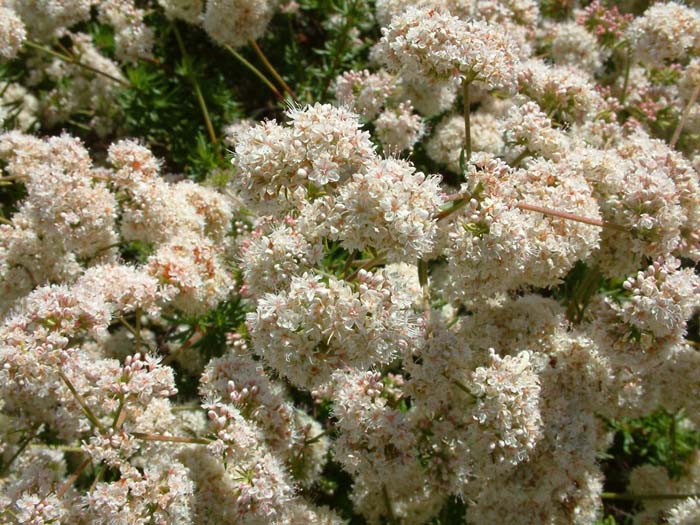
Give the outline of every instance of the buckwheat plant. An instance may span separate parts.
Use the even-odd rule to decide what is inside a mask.
[[[700,522],[700,274],[700,11],[693,3],[505,0],[349,0],[345,2],[252,0],[0,0],[0,524],[485,525],[694,524]]]

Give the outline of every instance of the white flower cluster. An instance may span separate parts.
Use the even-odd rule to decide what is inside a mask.
[[[475,419],[476,425],[471,428],[469,439],[474,455],[489,455],[496,464],[505,462],[515,465],[524,460],[542,436],[540,412],[538,406],[540,394],[540,388],[537,376],[529,365],[530,356],[526,351],[515,357],[507,356],[502,359],[493,354],[491,366],[477,368],[472,375],[472,394],[476,396]]]
[[[4,60],[15,58],[19,51],[26,37],[26,30],[22,21],[12,9],[4,6],[0,6],[0,55]]]
[[[277,2],[273,0],[207,0],[206,7],[202,19],[202,26],[215,42],[221,45],[236,48],[243,46],[261,37],[264,33],[277,7]],[[175,11],[176,2],[167,2],[175,5],[169,10],[182,18],[182,7]]]
[[[419,172],[407,161],[384,159],[369,164],[362,172],[355,174],[349,182],[340,189],[335,205],[331,211],[331,237],[340,239],[344,247],[350,251],[371,248],[383,252],[390,261],[414,261],[432,250],[437,231],[437,222],[432,218],[442,203],[440,178],[436,176],[427,176]]]
[[[641,331],[649,331],[659,338],[675,335],[680,339],[685,335],[686,321],[700,304],[700,279],[691,268],[680,269],[680,261],[671,257],[668,261],[659,260],[650,265],[647,270],[627,279],[623,285],[630,295],[629,301],[622,305],[621,312],[623,319]]]
[[[374,364],[388,363],[419,334],[419,326],[408,309],[410,305],[401,303],[384,276],[360,270],[356,286],[331,277],[325,284],[320,277],[308,274],[292,278],[288,292],[265,295],[259,299],[257,311],[249,316],[247,320],[254,347],[279,374],[289,379],[292,384],[309,389],[319,386],[329,380],[333,371],[344,366],[366,368]]]
[[[303,193],[312,191],[311,184],[319,189],[327,185],[332,186],[344,181],[368,158],[374,157],[374,148],[367,132],[362,131],[357,116],[347,110],[326,105],[317,104],[304,109],[293,109],[287,112],[291,126],[284,126],[272,121],[262,123],[240,133],[235,151],[234,165],[239,172],[236,183],[247,204],[255,209],[267,204],[276,207],[292,205],[303,197]]]
[[[677,2],[672,1],[667,3],[661,2],[655,3],[640,17],[634,20],[628,29],[628,34],[638,59],[656,64],[661,65],[667,60],[677,60],[686,57],[688,52],[700,49],[700,16],[696,10]]]
[[[515,74],[519,59],[515,45],[499,27],[480,21],[466,22],[441,10],[410,7],[402,14],[395,16],[388,27],[383,30],[383,35],[376,50],[376,57],[392,71],[398,72],[419,84],[425,82],[448,82],[464,76],[468,82],[476,80],[484,83],[489,89],[512,90],[516,82]]]
[[[18,191],[0,226],[0,521],[11,523],[302,524],[340,525],[348,520],[423,525],[450,514],[457,500],[466,502],[469,523],[593,524],[603,517],[604,466],[600,460],[612,441],[603,419],[646,416],[658,409],[688,416],[682,424],[700,426],[700,354],[692,340],[700,297],[700,150],[698,105],[700,15],[695,7],[657,2],[635,19],[595,2],[573,20],[556,6],[525,0],[380,0],[375,3],[382,34],[359,69],[328,74],[328,90],[335,78],[335,104],[323,102],[270,110],[279,120],[238,120],[224,131],[233,159],[210,177],[229,175],[225,192],[163,173],[163,164],[143,143],[121,139],[92,155],[81,141],[66,134],[39,139],[18,129],[0,133],[0,187]],[[53,103],[39,108],[27,87],[8,83],[0,99],[17,110],[1,119],[27,131],[39,112],[54,126],[85,106],[93,106],[96,131],[111,131],[109,113],[123,75],[86,35],[70,29],[95,14],[115,31],[115,55],[121,63],[148,57],[156,37],[145,5],[131,0],[15,1],[0,6],[0,57],[16,58],[26,37],[43,43],[70,42],[83,64],[111,75],[94,75],[74,62],[38,60],[35,81],[54,80]],[[631,472],[628,493],[670,497],[644,499],[634,519],[640,523],[696,524],[700,511],[700,487],[700,451],[694,451],[675,480],[660,467],[644,465]],[[167,16],[200,25],[220,45],[237,48],[262,37],[278,3],[271,0],[158,0]],[[340,467],[349,492],[339,512],[313,502],[328,499]]]

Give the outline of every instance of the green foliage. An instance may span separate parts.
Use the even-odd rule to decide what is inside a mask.
[[[660,411],[648,416],[637,419],[626,418],[607,422],[608,427],[615,432],[615,437],[609,453],[617,462],[623,462],[630,468],[644,464],[649,464],[663,466],[667,468],[671,477],[676,478],[683,474],[683,463],[700,444],[700,435],[697,431],[688,429],[683,423],[682,414],[671,414],[664,411]]]
[[[661,466],[666,468],[671,478],[678,478],[684,474],[684,462],[688,460],[692,452],[700,446],[700,432],[687,425],[682,414],[672,414],[665,411],[658,411],[648,416],[634,419],[626,418],[604,421],[609,429],[614,432],[614,439],[606,454],[601,459],[605,480],[604,492],[623,493],[627,492],[628,476],[633,468],[646,464]],[[635,501],[605,501],[606,512],[611,515],[605,519],[613,521],[602,521],[604,525],[617,523],[626,525],[632,523],[628,515],[638,507]]]
[[[124,135],[141,138],[151,146],[154,153],[166,160],[166,169],[175,172],[181,171],[194,179],[202,179],[212,170],[223,165],[223,156],[219,157],[218,148],[209,138],[206,125],[195,89],[195,82],[200,89],[214,129],[218,130],[242,115],[236,92],[234,79],[221,64],[230,63],[233,59],[211,43],[202,31],[193,29],[186,32],[183,38],[187,55],[183,56],[178,45],[172,24],[163,17],[155,20],[157,28],[164,35],[156,47],[154,61],[143,61],[126,69],[126,74],[131,86],[123,91],[119,100],[124,120]],[[196,61],[191,57],[212,56],[218,60]]]

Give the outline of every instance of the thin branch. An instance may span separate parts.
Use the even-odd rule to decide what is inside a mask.
[[[357,5],[357,0],[351,0],[351,5],[347,10],[343,25],[340,31],[340,38],[335,49],[334,49],[331,67],[327,69],[320,99],[322,101],[324,101],[333,80],[336,75],[336,71],[340,63],[341,55],[345,53],[345,48],[347,44],[349,31],[354,24],[354,16]]]
[[[463,95],[463,113],[465,129],[465,147],[466,163],[470,161],[472,153],[472,146],[470,124],[470,85],[471,81],[466,78],[462,81]]]
[[[127,414],[125,409],[126,405],[126,399],[122,393],[119,401],[119,405],[111,428],[117,430],[119,430],[123,424]]]
[[[263,63],[273,76],[280,84],[290,97],[296,101],[297,97],[295,93],[278,72],[267,58],[255,40],[251,40],[251,44],[256,53]]]
[[[100,464],[98,468],[97,466],[97,471],[95,477],[90,486],[88,490],[88,493],[92,493],[96,486],[101,480],[103,476],[106,469],[105,465],[104,464]]]
[[[187,65],[187,76],[193,86],[197,100],[199,106],[211,141],[215,147],[216,153],[219,160],[222,161],[223,159],[219,146],[219,141],[212,123],[209,112],[198,81],[196,76],[190,68],[191,61],[190,61],[182,38],[175,21],[172,25],[180,51],[184,60]]]
[[[275,95],[280,100],[284,100],[284,98],[275,85],[258,69],[256,67],[230,46],[225,46],[225,48],[247,68],[261,80]]]
[[[58,499],[61,499],[74,483],[85,469],[92,462],[92,458],[88,457],[81,463],[74,473],[70,475],[62,486],[57,492],[56,495]]]
[[[70,453],[79,453],[86,454],[85,450],[79,446],[63,445],[59,445],[40,443],[30,445],[30,448],[34,449],[53,450]]]
[[[682,114],[679,122],[674,132],[669,144],[671,148],[675,148],[676,145],[680,137],[680,135],[685,125],[688,118],[693,105],[695,104],[697,100],[700,95],[700,84],[699,82],[693,91],[691,97]]]
[[[8,176],[0,177],[0,182],[12,182],[26,180],[30,178],[26,175],[10,175],[12,176]]]
[[[620,231],[627,232],[628,230],[620,225],[597,219],[580,216],[567,212],[525,203],[519,203],[515,206],[522,210],[536,212],[569,220],[583,223],[604,228],[610,228]]]
[[[59,59],[67,63],[75,65],[105,77],[126,87],[131,87],[128,82],[80,61],[78,57],[67,55],[56,51],[50,48],[34,42],[26,40],[25,45],[33,49],[41,51],[49,55]]]
[[[142,312],[140,307],[135,308],[135,351],[140,353],[142,344],[141,327],[141,316]]]
[[[463,207],[469,202],[469,198],[462,197],[457,200],[448,208],[437,213],[435,216],[437,220],[442,220]]]
[[[658,500],[674,500],[692,498],[700,498],[700,494],[662,494],[658,493],[644,494],[622,493],[603,492],[602,495],[602,499],[610,500],[629,501]]]
[[[86,416],[93,426],[97,427],[100,430],[104,432],[105,428],[89,407],[84,399],[81,394],[77,391],[72,383],[62,370],[58,370],[59,375],[73,395],[81,406]]]
[[[524,148],[524,150],[511,162],[511,166],[514,167],[518,167],[522,161],[526,158],[531,154],[528,148]]]
[[[211,443],[211,440],[206,438],[200,438],[180,436],[170,436],[160,435],[138,432],[132,432],[131,435],[137,439],[145,441],[168,442],[190,444],[198,444],[207,445]]]
[[[41,425],[35,427],[27,437],[26,437],[13,455],[3,467],[2,472],[7,472],[16,459],[18,458],[36,436],[37,433]]]
[[[352,281],[359,275],[360,271],[369,269],[382,263],[383,261],[383,256],[377,256],[364,264],[358,268],[344,280],[348,281]]]
[[[323,431],[315,436],[304,441],[304,446],[307,446],[313,444],[317,442],[325,436],[328,435],[328,431]]]
[[[169,365],[181,352],[186,350],[191,347],[204,337],[204,333],[203,333],[196,327],[194,334],[186,341],[179,347],[164,358],[162,362],[163,365]]]
[[[620,103],[624,104],[626,100],[628,89],[630,72],[631,68],[632,58],[632,49],[631,45],[627,44],[626,48],[625,63],[625,72],[622,91],[620,98]]]
[[[477,396],[471,392],[468,387],[458,380],[454,379],[452,379],[453,384],[458,387],[458,389],[462,391],[470,396],[474,399],[478,399],[478,396]]]
[[[390,523],[393,525],[398,524],[395,514],[389,495],[388,490],[384,483],[382,486],[382,493],[385,505],[387,509],[388,518]]]
[[[355,260],[356,259],[359,252],[355,249],[348,257],[346,261],[342,271],[342,275],[347,275],[347,273]]]

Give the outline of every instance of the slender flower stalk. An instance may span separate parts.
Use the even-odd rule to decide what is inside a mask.
[[[64,373],[62,370],[58,370],[58,374],[78,402],[82,408],[84,413],[91,423],[95,427],[104,432],[104,426],[95,415],[94,413],[87,404],[82,396],[76,389],[68,377]]]
[[[669,143],[671,148],[675,148],[678,141],[689,116],[690,112],[697,101],[700,94],[700,82],[694,89],[688,102],[683,111],[680,119],[675,129],[672,137]]]
[[[624,77],[622,91],[620,95],[620,103],[624,105],[627,97],[628,92],[629,80],[630,72],[633,59],[633,50],[631,45],[627,44],[625,47],[625,66]]]
[[[679,500],[691,498],[699,498],[700,494],[690,494],[686,493],[680,494],[671,494],[655,493],[643,494],[625,493],[603,492],[601,497],[605,500],[620,501],[669,500]]]
[[[525,203],[518,203],[516,206],[520,209],[528,211],[536,212],[573,221],[579,222],[603,228],[609,228],[624,232],[629,231],[622,226],[601,220],[587,217],[583,217],[567,212]]]
[[[471,128],[470,121],[470,86],[471,82],[468,78],[464,78],[462,82],[463,104],[463,113],[465,129],[465,143],[464,147],[465,153],[465,160],[467,163],[471,160],[472,150]]]
[[[279,100],[284,100],[284,97],[273,83],[257,68],[238,52],[230,46],[225,46],[226,49],[238,60],[256,76],[268,87]]]
[[[27,40],[24,44],[28,47],[45,53],[59,59],[69,64],[72,64],[107,78],[125,87],[130,87],[130,83],[124,80],[86,64],[81,62],[78,58],[58,52],[46,46]]]
[[[218,137],[215,130],[204,98],[197,78],[191,68],[191,62],[176,22],[172,22],[172,27],[182,56],[187,68],[187,76],[192,84],[210,139],[214,147],[219,160],[223,162],[223,157],[221,151]]]
[[[383,255],[379,255],[366,262],[356,269],[351,274],[343,279],[350,282],[356,279],[360,272],[364,270],[368,270],[383,263],[384,259]]]
[[[297,100],[297,96],[291,88],[282,77],[275,68],[264,53],[255,40],[251,40],[251,45],[255,51],[258,56],[273,76],[279,83],[283,88],[288,95],[295,101]]]
[[[92,462],[92,457],[87,457],[70,476],[69,476],[61,487],[56,493],[57,498],[60,499],[64,496],[82,473]]]
[[[145,441],[168,442],[174,443],[207,445],[211,443],[211,440],[206,438],[200,438],[181,436],[172,436],[160,435],[138,432],[132,432],[131,434],[134,438]]]

